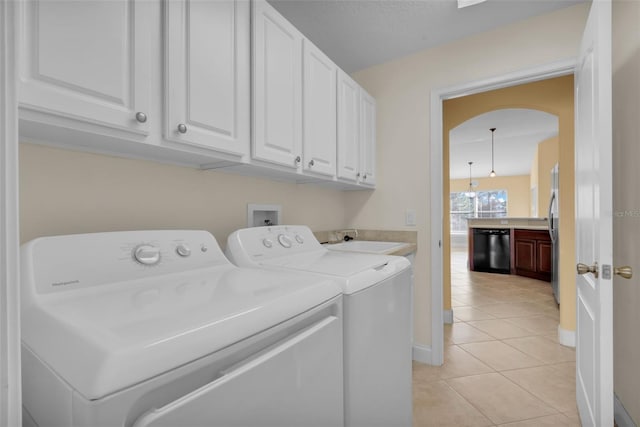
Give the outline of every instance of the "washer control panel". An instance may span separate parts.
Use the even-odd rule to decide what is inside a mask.
[[[47,293],[69,291],[74,289],[115,283],[149,277],[223,265],[231,266],[212,235],[208,231],[188,230],[161,230],[157,231],[140,231],[97,233],[47,237],[36,239],[23,245],[23,257],[26,270],[32,269],[35,293]]]
[[[264,227],[255,227],[238,230],[231,234],[228,239],[226,252],[230,259],[241,257],[248,257],[253,260],[261,260],[300,253],[326,249],[322,247],[309,228],[305,226],[268,226]]]

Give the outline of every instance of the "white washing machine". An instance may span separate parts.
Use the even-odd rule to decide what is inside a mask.
[[[411,271],[409,261],[403,257],[329,251],[319,243],[307,226],[274,226],[250,228],[236,231],[229,236],[226,251],[227,257],[238,266],[268,268],[280,271],[312,272],[337,281],[342,286],[344,313],[345,425],[368,427],[396,427],[412,425],[412,400]]]
[[[342,291],[333,281],[306,275],[234,267],[224,256],[212,235],[204,231],[136,231],[49,237],[34,240],[22,246],[22,333],[23,411],[26,426],[119,426],[126,427],[165,426],[243,426],[343,426]]]

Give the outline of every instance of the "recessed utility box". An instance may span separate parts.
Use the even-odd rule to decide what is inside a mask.
[[[247,227],[254,227],[278,225],[281,223],[281,215],[282,209],[281,205],[252,204],[248,204],[247,213]]]

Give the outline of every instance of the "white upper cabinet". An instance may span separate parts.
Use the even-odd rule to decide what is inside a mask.
[[[302,41],[304,36],[265,1],[254,1],[253,6],[253,131],[252,158],[284,166],[299,171],[302,160]]]
[[[361,152],[360,183],[369,186],[375,186],[376,176],[376,102],[374,98],[369,95],[366,91],[361,90],[361,118],[360,122],[361,142],[360,146]]]
[[[308,40],[304,40],[304,48],[303,63],[304,67],[303,84],[303,169],[308,172],[334,177],[336,173],[336,80],[337,66],[323,53]]]
[[[337,85],[337,178],[355,182],[359,179],[360,149],[360,86],[343,71],[339,69]]]
[[[353,182],[370,187],[375,187],[376,141],[376,103],[374,98],[372,97],[344,72],[340,70],[338,74],[337,92],[338,96],[338,143],[337,176],[339,180]]]
[[[250,9],[248,0],[179,0],[165,1],[165,80],[164,103],[165,107],[164,136],[167,140],[189,144],[248,158],[250,142]]]
[[[125,131],[142,136],[147,135],[152,118],[149,113],[151,83],[149,77],[151,54],[150,19],[146,11],[147,1],[105,1],[30,0],[22,2],[19,97],[21,114],[37,114],[73,120]]]

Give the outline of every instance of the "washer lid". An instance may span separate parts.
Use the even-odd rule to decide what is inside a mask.
[[[343,293],[348,294],[354,293],[376,284],[396,274],[410,266],[410,262],[404,257],[331,251],[322,248],[321,250],[265,260],[258,263],[262,266],[277,267],[298,271],[309,272],[332,277],[342,285]]]
[[[341,290],[333,281],[297,273],[245,269],[227,265],[76,290],[72,292],[48,293],[33,300],[22,310],[22,340],[32,351],[75,389],[88,399],[97,399],[212,353],[291,318],[340,294]]]

